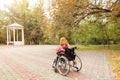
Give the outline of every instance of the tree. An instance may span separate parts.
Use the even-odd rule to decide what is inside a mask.
[[[54,0],[51,5],[50,7],[51,11],[50,9],[51,14],[50,12],[51,16],[51,18],[49,24],[50,22],[49,27],[49,32],[51,30],[49,37],[50,39],[54,39],[55,37],[55,41],[52,41],[56,44],[57,43],[58,45],[59,38],[63,36],[67,37],[70,41],[71,39],[71,37],[72,33],[71,35],[72,26],[74,22],[73,11],[73,3],[74,5],[73,0],[66,0],[68,1],[64,0],[66,1],[62,0]]]
[[[9,22],[9,20],[6,16],[5,18],[5,14],[1,9],[0,11],[0,44],[5,44],[6,42],[6,32],[4,26],[8,24],[7,22]]]
[[[83,1],[79,0],[76,0],[74,7],[74,10],[75,14],[74,12],[75,21],[74,26],[80,25],[78,24],[82,21],[80,20],[87,19],[85,18],[91,15],[100,14],[101,14],[101,16],[111,17],[111,15],[114,15],[115,17],[119,17],[120,13],[120,8],[119,10],[120,2],[119,0],[112,1],[114,0],[103,1],[103,0],[96,1],[98,0],[92,0],[91,2],[88,0]]]
[[[39,42],[42,42],[43,37],[43,33],[41,29],[41,25],[42,27],[44,17],[40,17],[45,15],[43,14],[45,13],[39,13],[39,12],[43,12],[43,11],[42,7],[35,6],[34,8],[30,8],[29,5],[28,1],[27,0],[23,0],[19,1],[15,0],[14,1],[11,5],[5,7],[9,8],[8,9],[8,11],[4,11],[6,15],[5,15],[9,20],[8,24],[15,22],[16,22],[24,26],[25,34],[25,43],[28,44],[39,44]],[[38,11],[38,14],[37,12]]]

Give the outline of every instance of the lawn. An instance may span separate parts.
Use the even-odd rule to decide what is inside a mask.
[[[110,45],[108,48],[108,45],[88,45],[86,46],[82,45],[78,47],[80,48],[78,49],[83,50],[120,50],[120,45]]]

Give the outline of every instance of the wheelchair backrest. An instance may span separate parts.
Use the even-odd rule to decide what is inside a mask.
[[[74,60],[75,58],[75,52],[74,48],[66,48],[65,51],[65,55],[68,59],[70,62],[70,60]]]

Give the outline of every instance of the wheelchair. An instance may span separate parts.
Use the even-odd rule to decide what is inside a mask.
[[[82,62],[80,58],[75,52],[76,47],[72,47],[74,48],[69,49],[71,48],[67,48],[66,47],[65,52],[60,52],[60,56],[59,54],[56,59],[54,59],[52,66],[53,69],[58,71],[60,74],[65,76],[69,73],[71,69],[74,71],[79,72],[82,68]]]

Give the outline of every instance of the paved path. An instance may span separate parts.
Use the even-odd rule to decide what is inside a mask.
[[[109,65],[107,57],[106,57],[105,53],[101,52],[93,51],[77,51],[77,54],[81,57],[83,64],[82,70],[79,72],[75,72],[71,71],[68,75],[69,76],[63,76],[59,74],[54,72],[51,66],[52,64],[52,62],[56,55],[55,52],[55,50],[57,46],[52,46],[46,45],[36,46],[32,45],[34,46],[0,46],[0,80],[114,80],[111,70],[111,69]]]

